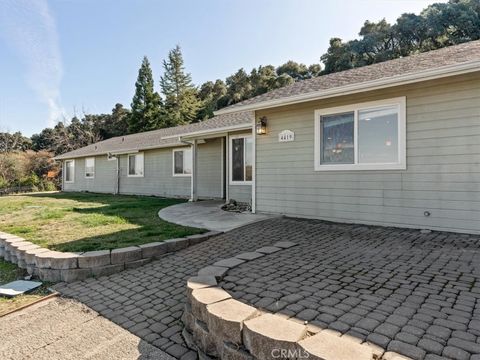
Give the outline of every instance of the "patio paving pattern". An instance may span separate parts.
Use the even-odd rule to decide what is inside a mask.
[[[281,241],[293,241],[299,245],[242,264],[230,270],[221,285],[236,298],[246,303],[325,328],[333,329],[374,343],[386,349],[417,359],[480,359],[480,284],[480,236],[434,232],[425,234],[415,230],[328,223],[323,221],[286,218],[275,218],[236,229],[195,246],[177,252],[139,268],[127,270],[107,277],[69,284],[60,284],[56,287],[63,295],[75,298],[136,335],[178,359],[196,359],[196,353],[187,349],[181,336],[182,325],[180,319],[184,308],[186,280],[201,268],[227,258]]]
[[[181,333],[183,326],[180,320],[185,302],[186,280],[190,277],[196,275],[198,270],[205,266],[245,251],[252,251],[259,247],[271,244],[271,239],[281,237],[282,228],[275,222],[263,222],[235,230],[210,239],[205,242],[165,256],[161,259],[135,269],[126,270],[117,274],[96,279],[91,278],[81,282],[59,284],[54,288],[65,296],[73,298],[85,304],[105,317],[127,329],[134,334],[178,359],[196,359],[196,353],[186,348]]]
[[[364,341],[369,341],[385,349],[416,359],[480,359],[480,236],[437,232],[423,233],[417,230],[338,224],[310,220],[284,219],[277,222],[283,230],[282,237],[300,245],[295,247],[242,264],[230,270],[220,285],[235,298],[264,310],[293,318],[299,321],[345,333]]]

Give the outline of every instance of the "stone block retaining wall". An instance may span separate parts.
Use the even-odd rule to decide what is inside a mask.
[[[296,245],[290,242],[285,241],[258,249],[254,252],[243,253],[231,258],[222,260],[199,270],[198,275],[187,280],[187,302],[182,319],[184,325],[183,336],[188,346],[198,352],[200,359],[251,360],[283,359],[364,360],[401,360],[406,358],[396,353],[386,352],[377,346],[335,331],[316,327],[296,319],[289,319],[285,316],[271,314],[233,299],[229,293],[219,287],[217,282],[223,278],[229,269],[241,264]]]
[[[15,264],[22,269],[26,269],[29,274],[37,277],[41,280],[55,282],[61,281],[72,282],[94,276],[103,276],[119,272],[125,269],[137,267],[171,252],[179,250],[204,241],[220,233],[212,231],[204,234],[194,235],[183,238],[166,240],[162,242],[157,242],[111,250],[103,250],[80,253],[70,253],[54,251],[36,245],[18,236],[0,232],[0,257]]]

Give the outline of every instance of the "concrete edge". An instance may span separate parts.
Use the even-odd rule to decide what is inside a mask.
[[[24,305],[1,315],[0,314],[0,318],[16,313],[21,311],[39,304],[60,296],[60,293],[59,293],[55,291],[43,297],[30,303]]]
[[[266,220],[286,217],[282,214],[266,213],[260,213],[263,215],[268,216],[268,218],[262,218],[252,219],[244,223],[237,225],[228,227],[228,229],[224,228],[221,229],[217,228],[210,228],[204,227],[204,229],[211,231],[218,231],[225,232],[235,230],[255,223],[264,221]],[[188,202],[182,203],[173,205],[159,210],[157,214],[160,219],[165,221],[184,226],[191,227],[192,225],[183,223],[185,222],[178,221],[166,214],[169,208],[177,206],[188,206]],[[220,208],[224,205],[223,203],[216,206],[220,211],[226,211]],[[249,213],[253,216],[255,214]]]

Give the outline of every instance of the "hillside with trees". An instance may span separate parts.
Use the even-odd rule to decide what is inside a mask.
[[[186,71],[180,46],[176,46],[163,61],[163,74],[158,77],[158,91],[155,86],[155,78],[148,58],[144,56],[139,70],[133,98],[129,109],[117,103],[109,114],[87,114],[59,122],[54,128],[47,128],[28,138],[19,133],[0,133],[0,155],[29,151],[45,151],[52,154],[64,153],[107,138],[199,121],[212,117],[216,110],[301,80],[376,63],[474,40],[480,39],[480,0],[451,0],[447,3],[436,3],[427,7],[418,15],[411,13],[402,14],[393,25],[383,19],[377,22],[366,21],[360,30],[358,39],[346,41],[339,38],[332,38],[326,53],[320,56],[319,63],[307,65],[290,60],[281,66],[263,65],[250,70],[240,69],[224,80],[218,79],[206,82],[197,86],[192,83],[191,75]],[[3,176],[0,172],[0,185]]]

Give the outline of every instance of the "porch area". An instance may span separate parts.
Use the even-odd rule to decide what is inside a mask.
[[[279,215],[255,214],[245,212],[243,213],[228,212],[221,209],[224,202],[212,200],[210,201],[202,201],[183,203],[171,206],[160,210],[158,215],[162,219],[169,222],[186,226],[225,232],[245,225],[276,217]]]

